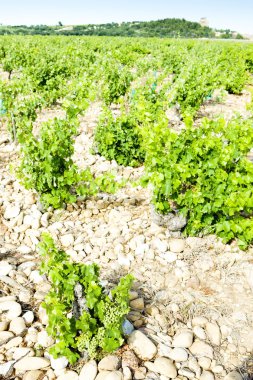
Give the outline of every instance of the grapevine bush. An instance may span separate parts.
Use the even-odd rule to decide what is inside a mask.
[[[95,136],[95,150],[104,157],[109,160],[115,160],[120,165],[137,167],[144,162],[145,154],[142,144],[138,126],[138,121],[129,114],[123,113],[115,119],[112,113],[113,112],[106,108],[96,129]]]
[[[47,313],[49,322],[47,329],[48,334],[57,340],[57,343],[50,349],[50,353],[56,358],[64,355],[72,365],[79,358],[81,354],[87,352],[90,358],[101,358],[104,354],[109,353],[114,351],[122,345],[124,341],[122,329],[122,325],[126,315],[129,311],[129,292],[134,278],[130,275],[121,278],[119,283],[115,288],[111,289],[104,288],[99,279],[99,269],[96,264],[88,265],[71,262],[64,251],[57,249],[51,236],[47,234],[43,234],[41,242],[39,246],[39,250],[42,257],[41,272],[47,275],[51,283],[51,289],[42,305],[45,309]]]
[[[28,123],[24,129],[24,126],[18,137],[21,144],[21,164],[17,171],[17,174],[25,188],[35,190],[39,193],[41,202],[46,206],[52,206],[56,208],[62,207],[64,203],[72,203],[76,201],[77,195],[87,196],[96,194],[99,190],[113,193],[117,187],[112,174],[108,173],[101,177],[94,178],[89,169],[79,171],[72,159],[74,151],[74,138],[77,132],[77,118],[67,118],[65,119],[55,119],[42,123],[39,136],[37,138],[32,132],[32,124]]]
[[[244,250],[253,240],[253,164],[245,157],[253,145],[253,120],[243,120],[236,118],[227,123],[222,119],[215,121],[204,119],[200,127],[188,126],[179,135],[166,128],[162,121],[151,131],[146,131],[146,145],[147,149],[146,168],[147,173],[144,183],[151,183],[153,187],[153,199],[156,209],[164,214],[172,210],[177,210],[187,218],[188,222],[184,232],[188,235],[195,235],[211,233],[215,233],[222,238],[224,242],[230,242],[236,238],[240,247]]]

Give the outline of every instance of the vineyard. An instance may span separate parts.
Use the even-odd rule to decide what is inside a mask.
[[[0,378],[20,380],[133,380],[150,379],[251,380],[253,375],[253,158],[253,44],[227,41],[55,36],[1,36],[0,41],[0,308]]]

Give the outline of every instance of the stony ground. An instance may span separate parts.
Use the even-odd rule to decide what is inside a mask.
[[[18,161],[18,147],[10,141],[5,126],[1,124],[0,147],[0,347],[0,378],[20,380],[54,380],[82,380],[193,379],[207,380],[220,379],[232,380],[251,379],[253,374],[253,248],[244,253],[234,245],[224,245],[213,236],[202,238],[182,238],[179,231],[172,231],[172,221],[160,226],[150,206],[150,193],[148,189],[128,186],[113,196],[102,194],[95,198],[69,205],[65,210],[43,210],[38,202],[35,194],[22,188],[10,170],[10,164],[15,166]],[[100,263],[102,276],[109,281],[131,271],[136,279],[131,297],[131,311],[128,317],[134,329],[123,348],[114,355],[108,356],[98,363],[92,360],[88,363],[80,362],[72,369],[63,357],[55,360],[46,353],[54,341],[45,333],[47,318],[40,304],[50,287],[47,279],[39,274],[39,258],[36,252],[36,246],[43,231],[49,231],[58,244],[64,248],[75,261]],[[91,155],[92,135],[100,110],[99,104],[94,104],[81,121],[80,132],[76,139],[75,150],[75,160],[81,169],[89,165],[96,174],[113,169],[118,177],[139,178],[144,169],[122,168],[99,157]],[[234,108],[244,114],[247,95],[240,97],[227,98],[219,107],[223,107],[223,113]],[[40,114],[40,122],[55,115],[61,116],[61,110],[45,111]]]

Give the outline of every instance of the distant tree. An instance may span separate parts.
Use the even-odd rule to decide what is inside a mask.
[[[58,23],[59,26],[63,26],[63,24],[60,20]]]

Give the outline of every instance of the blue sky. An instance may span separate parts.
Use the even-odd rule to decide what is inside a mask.
[[[202,17],[207,17],[211,27],[222,28],[227,28],[244,33],[249,33],[253,34],[253,0],[144,0],[88,0],[0,0],[0,23],[5,24],[16,25],[25,24],[29,25],[36,24],[45,24],[54,25],[61,21],[64,25],[73,24],[100,23],[115,21],[116,22],[139,20],[146,20],[176,17],[177,18],[184,18],[194,21],[198,21]]]

